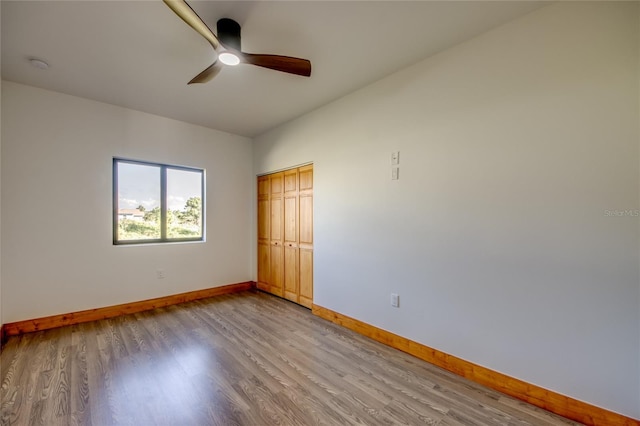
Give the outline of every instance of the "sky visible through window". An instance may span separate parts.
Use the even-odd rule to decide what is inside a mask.
[[[122,209],[135,209],[141,205],[148,211],[160,206],[160,166],[133,164],[120,162],[118,166],[119,194],[118,207]],[[167,202],[169,210],[182,210],[189,198],[201,196],[201,173],[182,170],[167,169]]]
[[[182,170],[168,169],[167,172],[167,202],[169,210],[180,210],[184,208],[188,199],[195,197],[200,198],[201,196],[201,174],[198,172],[194,172]]]

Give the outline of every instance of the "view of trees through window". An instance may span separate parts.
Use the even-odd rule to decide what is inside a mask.
[[[165,241],[176,240],[201,240],[203,236],[203,170],[126,160],[114,159],[114,216],[114,243]]]

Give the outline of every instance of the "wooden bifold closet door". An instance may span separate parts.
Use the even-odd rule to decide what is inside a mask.
[[[258,215],[258,288],[309,308],[311,308],[313,300],[313,165],[308,165],[258,177],[257,185],[258,195],[257,211]]]

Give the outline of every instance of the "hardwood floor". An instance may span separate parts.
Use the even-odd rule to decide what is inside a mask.
[[[0,355],[2,385],[0,425],[312,425],[394,425],[398,424],[465,425],[563,425],[575,423],[478,385],[312,315],[307,309],[264,293],[244,292],[98,321],[11,337]]]

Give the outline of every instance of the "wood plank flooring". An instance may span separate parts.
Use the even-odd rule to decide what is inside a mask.
[[[1,389],[0,425],[9,425],[382,425],[571,425],[575,423],[475,384],[417,359],[314,316],[308,310],[276,297],[257,292],[246,292],[197,301],[116,318],[11,337],[0,355]]]

